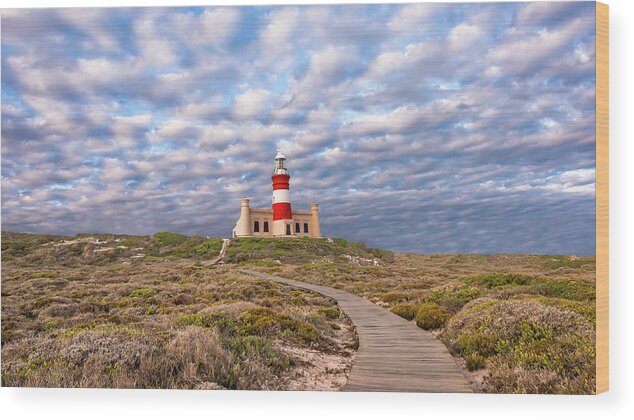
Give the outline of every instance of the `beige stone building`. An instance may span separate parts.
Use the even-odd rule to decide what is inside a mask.
[[[285,166],[286,159],[282,153],[278,151],[275,159],[276,165],[272,176],[273,186],[272,208],[251,208],[249,198],[242,197],[240,216],[233,229],[232,237],[321,237],[318,209],[318,204],[313,202],[310,207],[310,211],[295,211],[291,210],[289,186],[290,177]]]

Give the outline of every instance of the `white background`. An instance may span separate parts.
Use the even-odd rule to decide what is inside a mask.
[[[235,418],[272,419],[284,418],[329,420],[336,419],[378,418],[401,420],[469,418],[474,419],[597,419],[634,418],[634,392],[632,307],[634,274],[632,257],[634,250],[630,239],[634,233],[632,219],[627,216],[634,215],[632,192],[634,181],[634,134],[631,123],[634,118],[633,88],[634,70],[634,13],[632,0],[611,0],[610,5],[610,191],[610,258],[610,392],[597,396],[541,396],[361,393],[255,392],[128,390],[0,389],[0,414],[5,419],[102,419],[135,418],[144,419]],[[250,0],[238,2],[179,0],[116,0],[108,2],[98,1],[89,4],[97,6],[229,4],[311,3],[306,0],[284,1],[277,0],[267,1]],[[53,0],[46,1],[4,0],[1,7],[84,6],[89,2]],[[334,1],[313,1],[312,3],[338,3]]]

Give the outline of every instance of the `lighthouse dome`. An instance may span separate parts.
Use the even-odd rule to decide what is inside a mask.
[[[286,158],[278,148],[277,153],[275,159],[286,159]]]

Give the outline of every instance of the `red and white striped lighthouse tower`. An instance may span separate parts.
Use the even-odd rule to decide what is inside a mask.
[[[286,157],[278,150],[275,159],[275,168],[271,178],[273,187],[272,208],[250,208],[250,199],[243,197],[241,202],[240,216],[233,229],[233,237],[312,237],[317,238],[321,237],[318,207],[317,203],[313,202],[310,207],[310,211],[292,211],[290,200],[289,184],[290,178],[285,163]]]
[[[273,192],[272,206],[273,214],[273,219],[272,234],[275,236],[293,235],[293,217],[291,208],[289,186],[290,177],[285,166],[285,156],[278,150],[275,159],[275,169],[272,176]]]

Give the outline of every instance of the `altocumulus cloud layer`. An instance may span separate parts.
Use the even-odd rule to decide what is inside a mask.
[[[272,160],[277,146],[288,156],[294,209],[307,209],[311,200],[320,202],[323,233],[401,251],[432,252],[486,252],[594,254],[595,142],[595,31],[593,3],[516,3],[508,4],[438,4],[217,8],[49,9],[2,11],[2,230],[49,233],[106,232],[144,234],[167,230],[190,234],[228,236],[239,212],[239,197],[252,196],[254,206],[269,207]]]

